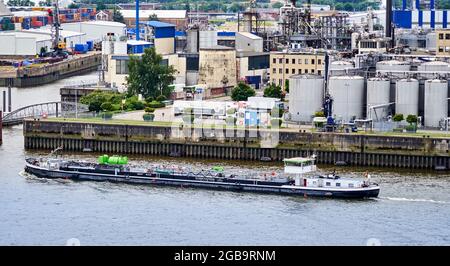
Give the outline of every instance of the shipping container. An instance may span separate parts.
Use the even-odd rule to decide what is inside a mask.
[[[74,52],[82,53],[86,53],[88,50],[88,45],[86,44],[75,44],[74,50],[76,51]]]

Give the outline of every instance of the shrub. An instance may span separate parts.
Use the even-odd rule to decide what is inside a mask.
[[[146,121],[153,121],[155,116],[153,113],[145,113],[143,116],[143,120]]]
[[[148,106],[148,107],[155,108],[160,108],[165,107],[165,104],[162,103],[157,101],[153,101],[149,103]]]
[[[316,112],[315,112],[314,116],[317,117],[325,117],[325,115],[323,111],[318,111]]]
[[[87,95],[81,97],[80,99],[80,103],[85,104],[89,106],[89,110],[92,111],[99,112],[103,110],[101,106],[103,105],[101,104],[108,102],[112,104],[119,104],[121,100],[123,95],[117,92],[105,91],[95,90],[97,91],[92,92]]]
[[[411,114],[407,116],[406,121],[410,124],[417,123],[418,119],[416,115],[413,115]]]
[[[241,82],[232,90],[232,92],[231,97],[233,101],[247,101],[248,99],[248,97],[255,96],[256,93],[254,89],[246,84]]]
[[[146,98],[145,97],[145,101],[148,103],[149,103],[155,100],[155,98],[150,96]]]
[[[264,93],[264,97],[270,97],[283,99],[283,97],[282,88],[279,86],[272,84],[265,88]]]
[[[111,112],[105,112],[102,114],[102,118],[106,120],[109,119],[111,119],[113,115],[113,113]]]
[[[155,109],[156,108],[147,107],[144,109],[146,113],[154,113]]]
[[[101,109],[104,111],[113,111],[113,107],[111,103],[112,102],[105,102],[101,104]]]
[[[400,122],[404,120],[404,118],[403,114],[395,114],[393,117],[393,121],[398,122]]]
[[[112,104],[112,111],[116,111],[121,110],[121,104],[120,103],[118,104]]]
[[[408,125],[405,127],[405,129],[406,131],[411,132],[416,132],[417,128],[416,129],[416,125],[412,124]]]
[[[271,126],[274,127],[281,127],[282,121],[282,119],[276,118],[272,119],[271,120]]]
[[[161,102],[165,101],[166,100],[168,99],[163,95],[158,95],[160,96],[156,97],[156,101]]]
[[[143,110],[145,107],[144,102],[140,101],[134,101],[136,102],[132,102],[133,109],[136,110]]]

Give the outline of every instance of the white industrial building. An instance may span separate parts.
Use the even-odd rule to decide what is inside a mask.
[[[65,23],[60,26],[64,30],[79,32],[85,34],[83,42],[90,41],[102,41],[108,33],[113,33],[117,37],[126,36],[126,25],[122,23],[110,21],[84,21],[86,22]]]
[[[76,32],[76,31],[61,30],[60,33],[62,40],[66,43],[66,47],[69,48],[74,48],[75,44],[79,43],[83,43],[86,35],[85,33]],[[46,35],[51,36],[51,29],[42,27],[40,28],[27,30],[23,30],[23,32],[27,32],[31,33],[42,34]]]
[[[260,37],[251,33],[247,32],[236,32],[236,36],[235,37],[236,43],[235,45],[236,51],[255,52],[263,52],[263,39]]]
[[[0,32],[0,43],[6,44],[0,46],[0,55],[12,55],[27,56],[31,56],[35,55],[39,53],[42,47],[46,48],[48,50],[52,44],[51,37],[45,34],[41,34],[26,32],[16,31],[18,32]]]
[[[0,46],[0,55],[33,56],[40,53],[42,47],[44,47],[48,51],[50,51],[52,47],[52,40],[51,33],[49,29],[42,28],[40,29],[25,30],[19,31],[14,31],[0,32],[0,43],[7,44]],[[79,43],[82,38],[84,34],[76,32],[68,31],[61,31],[60,33],[62,37],[66,43],[67,47],[73,47],[74,44]]]

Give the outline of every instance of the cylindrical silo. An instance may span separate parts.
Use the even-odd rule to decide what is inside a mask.
[[[446,118],[448,115],[448,84],[446,80],[438,80],[426,80],[424,88],[424,125],[427,127],[439,127],[439,122],[442,118]]]
[[[331,61],[330,68],[332,70],[343,70],[351,68],[354,68],[353,63],[348,61],[333,61],[332,63]]]
[[[432,61],[430,62],[425,62],[418,66],[418,72],[422,72],[420,76],[427,78],[432,79],[436,77],[436,75],[439,75],[439,72],[449,72],[450,70],[449,64],[445,62],[439,61]]]
[[[395,101],[395,105],[396,113],[403,114],[405,118],[408,114],[418,115],[419,99],[419,84],[418,80],[414,79],[402,79],[397,81],[396,86]]]
[[[295,75],[290,77],[289,82],[289,112],[291,115],[291,119],[295,121],[311,122],[315,112],[320,111],[322,107],[324,95],[323,96],[324,86],[324,80],[322,76],[316,75],[309,75]]]
[[[352,62],[346,61],[332,61],[330,65],[330,75],[345,75],[345,74],[354,70],[354,65]]]
[[[410,63],[405,61],[393,60],[388,60],[384,61],[381,61],[376,64],[376,67],[377,71],[409,71],[410,69]]]
[[[367,80],[367,104],[368,112],[372,112],[367,114],[371,117],[375,119],[373,109],[369,107],[380,105],[384,105],[390,103],[390,80],[385,78],[371,78]],[[384,118],[387,114],[387,107],[383,108],[376,108],[376,114],[377,118]]]
[[[341,119],[345,122],[351,121],[353,117],[357,118],[363,118],[364,116],[363,110],[364,94],[364,78],[360,76],[335,76],[330,78],[329,85],[329,92],[333,100],[333,107],[332,105],[333,114],[337,119]]]

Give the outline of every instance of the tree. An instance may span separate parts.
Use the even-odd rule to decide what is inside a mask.
[[[128,64],[129,70],[129,74],[127,78],[128,92],[129,95],[136,95],[141,94],[146,98],[151,97],[155,98],[162,94],[168,99],[173,89],[173,86],[169,86],[174,80],[175,69],[171,66],[167,66],[162,63],[163,59],[161,55],[157,54],[154,47],[146,49],[141,57],[130,55],[130,59]]]
[[[151,21],[159,21],[159,20],[156,14],[153,14],[149,15],[149,16],[148,20]]]
[[[403,114],[396,114],[393,116],[393,120],[396,122],[400,122],[404,120],[404,118]]]
[[[44,1],[40,1],[39,0],[38,5],[42,7],[43,6],[47,7],[52,6],[52,1],[50,0],[42,0]]]
[[[280,2],[275,2],[277,3],[272,4],[272,8],[278,9],[282,7],[284,5]]]
[[[76,9],[80,8],[80,5],[75,3],[72,3],[68,5],[68,8],[72,9]]]
[[[113,21],[123,23],[125,23],[124,18],[120,11],[116,8],[113,9],[113,13],[112,17]]]
[[[406,120],[409,124],[413,124],[417,123],[418,119],[416,115],[413,115],[411,114],[407,116]]]
[[[7,3],[8,6],[35,6],[35,3],[29,0],[9,0]]]
[[[264,97],[269,97],[282,99],[283,98],[282,89],[281,87],[273,84],[270,85],[264,89]]]
[[[102,2],[99,2],[98,4],[97,2],[96,9],[98,11],[107,9],[106,5]]]
[[[245,8],[244,6],[238,3],[233,3],[228,9],[228,11],[232,13],[236,13],[244,10]]]
[[[253,96],[256,94],[254,89],[246,84],[242,82],[241,82],[232,90],[232,94],[231,96],[232,100],[237,101],[246,101],[249,99],[247,98]]]

